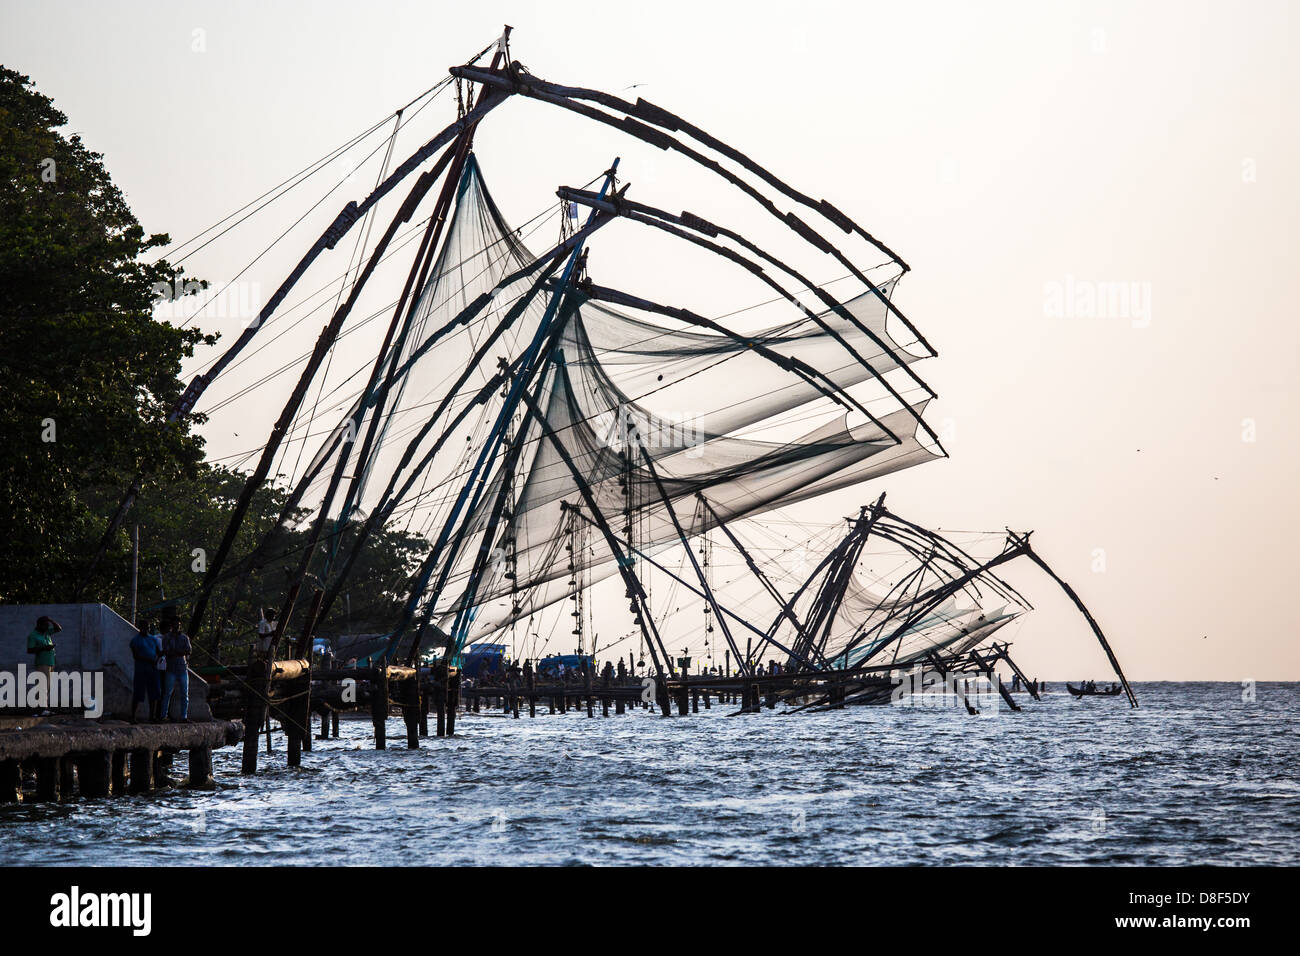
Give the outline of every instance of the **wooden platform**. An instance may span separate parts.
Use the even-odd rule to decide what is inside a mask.
[[[211,749],[234,744],[243,738],[243,725],[238,721],[214,720],[193,722],[132,724],[120,721],[54,717],[34,726],[0,731],[0,803],[34,799],[47,801],[66,800],[75,794],[92,797],[148,792],[164,780],[176,752],[189,752],[189,786],[199,788],[212,786]],[[35,775],[36,790],[24,790],[24,778]]]

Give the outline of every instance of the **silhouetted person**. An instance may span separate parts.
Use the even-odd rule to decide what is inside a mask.
[[[188,658],[192,651],[192,645],[188,636],[181,631],[179,618],[171,618],[166,623],[166,629],[162,639],[162,647],[166,660],[166,667],[162,706],[162,719],[166,720],[170,719],[170,707],[173,691],[180,689],[180,721],[188,721]]]
[[[27,641],[27,652],[34,655],[33,665],[37,671],[45,674],[48,681],[56,662],[55,647],[53,635],[61,630],[61,626],[49,616],[39,616],[33,631],[29,633]]]
[[[34,655],[33,665],[35,670],[44,675],[43,705],[48,707],[51,700],[52,686],[51,682],[53,669],[56,663],[55,648],[53,635],[61,630],[61,626],[49,616],[40,616],[33,631],[29,633],[27,641],[27,653]]]
[[[148,701],[148,720],[158,720],[161,691],[159,665],[163,658],[162,638],[150,621],[145,620],[129,644],[134,663],[131,722],[136,723],[139,704]]]

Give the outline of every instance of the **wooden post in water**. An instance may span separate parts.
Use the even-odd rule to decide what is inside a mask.
[[[268,704],[270,693],[270,671],[275,654],[292,613],[300,587],[296,582],[289,590],[285,603],[277,619],[276,629],[270,641],[264,657],[257,652],[256,645],[250,646],[248,658],[247,683],[244,724],[245,733],[241,769],[241,774],[255,774],[257,767],[259,730],[266,724],[268,754],[271,752],[270,723]]]
[[[446,737],[446,722],[447,666],[444,660],[435,664],[432,671],[432,691],[435,716],[435,732],[437,737]]]
[[[427,737],[429,733],[430,694],[430,680],[417,676],[417,690],[419,701],[419,721],[418,732],[420,737]],[[417,675],[420,673],[417,665]]]
[[[298,731],[300,735],[302,750],[306,752],[312,752],[311,713],[311,680],[310,669],[301,679],[301,695],[294,710],[298,717]]]
[[[244,721],[246,730],[243,747],[241,774],[254,774],[257,770],[259,733],[266,719],[266,698],[269,687],[269,663],[258,656],[255,646],[249,646]],[[131,764],[134,771],[134,756]]]
[[[21,776],[20,763],[17,759],[0,761],[0,803],[6,803],[17,802],[21,796]]]
[[[107,797],[111,792],[111,758],[108,751],[93,751],[77,756],[77,773],[82,796],[92,798]]]
[[[171,759],[172,755],[170,751],[156,750],[152,752],[153,762],[153,781],[155,789],[170,785],[168,771],[171,765]]]
[[[586,712],[588,718],[594,717],[593,706],[593,683],[590,665],[584,661],[583,668],[583,672],[585,696]]]
[[[287,740],[287,767],[297,767],[301,766],[301,753],[304,745],[302,739],[308,735],[299,721],[299,695],[303,693],[302,678],[295,678],[282,683],[283,692],[289,697],[281,711],[281,719]]]
[[[114,794],[120,795],[126,792],[126,754],[122,751],[114,751],[112,755],[112,774],[111,787]],[[60,759],[60,790],[62,799],[66,799],[73,795],[76,789],[75,784],[75,762],[69,755]]]
[[[403,681],[403,698],[402,712],[406,727],[407,749],[419,749],[420,697],[418,667],[415,674]]]
[[[302,741],[297,722],[293,718],[293,707],[291,702],[288,711],[282,711],[282,726],[285,731],[287,752],[286,763],[287,767],[299,767],[301,763]],[[290,691],[296,682],[289,682],[285,690]]]
[[[388,714],[389,699],[388,678],[386,667],[381,664],[373,668],[373,673],[371,681],[371,714],[375,745],[375,749],[380,750],[386,749],[386,722]]]
[[[188,752],[189,776],[187,783],[187,788],[198,789],[206,788],[213,783],[211,749],[207,747],[191,747]]]
[[[60,789],[59,758],[38,758],[36,765],[37,791],[36,798],[41,801],[57,802],[60,798]]]
[[[336,740],[339,736],[339,714],[337,710],[331,710],[330,716],[331,720],[332,735]]]
[[[129,788],[131,793],[136,794],[148,792],[154,790],[154,766],[152,752],[146,749],[131,750],[129,756],[130,784]]]
[[[449,666],[448,671],[447,733],[448,736],[454,736],[456,713],[459,704],[460,672],[458,667]]]

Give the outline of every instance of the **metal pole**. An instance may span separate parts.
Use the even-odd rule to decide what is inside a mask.
[[[132,541],[132,565],[130,611],[130,621],[132,625],[137,624],[139,555],[139,524],[133,526]]]

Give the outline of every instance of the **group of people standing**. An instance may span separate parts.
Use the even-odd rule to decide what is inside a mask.
[[[189,686],[188,677],[188,659],[192,652],[191,640],[181,629],[179,617],[174,615],[164,617],[160,630],[149,618],[142,621],[130,644],[134,665],[134,678],[131,721],[136,722],[140,703],[147,701],[149,706],[148,720],[158,722],[170,719],[172,696],[179,690],[180,722],[188,721]]]
[[[148,618],[142,619],[130,644],[134,665],[131,721],[136,723],[139,705],[147,701],[149,708],[148,720],[159,721],[169,718],[173,694],[179,691],[179,721],[188,721],[189,688],[188,661],[193,649],[190,639],[181,629],[179,617],[173,609],[170,614],[164,613],[160,629]],[[41,616],[27,639],[27,652],[33,655],[33,667],[49,680],[56,662],[55,635],[62,629],[58,622],[47,616]]]

